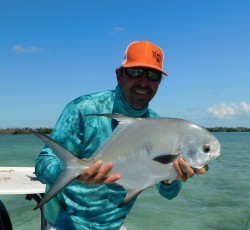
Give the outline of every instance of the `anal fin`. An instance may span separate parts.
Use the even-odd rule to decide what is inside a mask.
[[[119,207],[127,204],[134,199],[142,192],[146,189],[142,189],[144,190],[133,190],[127,193],[126,196],[123,201],[119,206]]]

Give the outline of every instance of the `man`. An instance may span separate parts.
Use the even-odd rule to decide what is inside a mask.
[[[115,90],[106,91],[98,93],[94,93],[82,96],[69,103],[62,113],[51,135],[53,139],[60,143],[80,159],[89,158],[97,149],[111,134],[117,124],[116,122],[104,117],[83,116],[87,114],[118,113],[134,117],[155,117],[159,116],[155,112],[148,108],[149,103],[155,95],[157,91],[163,75],[167,75],[163,70],[163,51],[159,47],[152,43],[147,41],[140,41],[129,44],[125,53],[124,61],[120,67],[116,69],[118,85]],[[118,175],[107,176],[112,167],[112,161],[104,166],[100,160],[92,165],[86,170],[60,193],[45,205],[45,215],[48,222],[47,229],[76,229],[107,230],[126,229],[123,223],[126,216],[133,206],[135,199],[131,201],[126,205],[120,206],[126,194],[125,190],[121,186],[114,184],[121,177]],[[37,177],[42,183],[46,183],[48,188],[54,183],[63,168],[62,164],[50,148],[46,147],[42,150],[36,161],[36,173]],[[168,199],[174,198],[179,192],[182,186],[182,181],[185,181],[196,173],[202,174],[206,172],[206,167],[195,171],[181,158],[174,162],[174,167],[178,176],[178,180],[172,181],[164,181],[157,184],[157,187],[161,195]]]

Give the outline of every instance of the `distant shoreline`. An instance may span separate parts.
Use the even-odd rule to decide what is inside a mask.
[[[0,135],[10,135],[27,134],[31,134],[31,131],[34,130],[44,134],[50,134],[52,132],[52,128],[8,128],[4,129],[0,129]]]
[[[12,135],[27,134],[31,134],[31,130],[34,130],[45,134],[49,134],[52,132],[52,128],[8,128],[4,129],[0,129],[0,135]],[[236,128],[228,127],[215,127],[211,128],[205,128],[211,132],[250,132],[250,128],[244,127],[234,127]]]

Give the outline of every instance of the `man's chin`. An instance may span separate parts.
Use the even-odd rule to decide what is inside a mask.
[[[144,102],[146,101],[138,101],[135,103],[132,104],[134,105],[130,105],[135,109],[140,110],[145,108],[148,107],[148,101]]]

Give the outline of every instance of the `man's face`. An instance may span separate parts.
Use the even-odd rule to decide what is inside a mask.
[[[135,109],[142,109],[146,107],[155,95],[158,89],[158,87],[160,83],[160,81],[153,81],[148,79],[147,77],[147,73],[145,71],[144,75],[139,78],[133,78],[127,75],[124,69],[119,68],[116,71],[118,83],[121,89],[123,96],[128,103]]]

